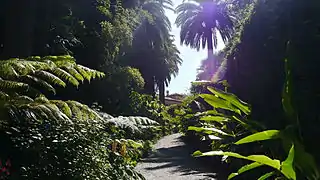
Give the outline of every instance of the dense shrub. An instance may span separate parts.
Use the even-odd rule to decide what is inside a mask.
[[[132,179],[130,178],[138,179],[143,177],[133,170],[133,166],[142,154],[144,144],[136,137],[137,131],[146,132],[157,126],[157,123],[149,119],[136,117],[128,117],[124,123],[120,120],[124,118],[114,118],[110,116],[104,115],[104,118],[93,120],[79,120],[75,119],[67,120],[40,120],[36,121],[22,116],[8,121],[2,121],[0,132],[0,140],[7,145],[0,149],[1,159],[10,159],[12,166],[8,169],[11,174],[8,179]],[[136,131],[133,133],[122,125],[129,126]],[[124,138],[130,137],[136,141]],[[118,147],[114,147],[117,141]],[[117,124],[113,124],[114,120]],[[144,140],[148,140],[145,136]]]

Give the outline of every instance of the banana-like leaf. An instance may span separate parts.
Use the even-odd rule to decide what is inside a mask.
[[[275,170],[274,172],[270,172],[265,174],[261,176],[258,180],[265,180],[275,175],[276,174]]]
[[[260,132],[253,134],[241,139],[234,144],[240,145],[238,144],[241,144],[249,143],[253,142],[266,140],[279,138],[280,132],[279,130],[269,130],[261,132]]]
[[[295,148],[295,152],[294,163],[297,168],[302,172],[304,173],[305,177],[309,180],[313,180],[320,179],[319,167],[318,167],[316,162],[313,156],[307,152],[305,150],[302,144],[296,141],[294,143]]]
[[[233,105],[238,108],[247,115],[250,113],[250,109],[248,104],[246,103],[241,101],[238,97],[233,94],[221,91],[221,90],[216,89],[212,87],[208,87],[208,90],[219,97],[220,97],[231,103]]]
[[[237,153],[232,152],[214,151],[207,152],[203,153],[199,151],[197,151],[193,153],[193,156],[197,156],[195,157],[202,156],[228,156],[237,158],[242,159],[244,159],[252,161],[266,165],[278,170],[280,170],[281,165],[279,160],[275,159],[272,159],[267,156],[263,155],[254,155],[244,156]]]
[[[225,114],[220,113],[216,110],[207,110],[209,111],[201,112],[196,113],[195,117],[196,116],[211,115],[218,116],[222,116]]]
[[[261,166],[264,164],[262,164],[257,162],[253,162],[253,163],[243,166],[235,173],[231,173],[228,177],[228,180],[233,178],[234,177],[239,175],[245,172]]]
[[[197,127],[193,126],[189,126],[188,129],[189,130],[191,131],[202,132],[206,134],[218,133],[219,134],[227,136],[233,136],[233,135],[226,133],[219,129],[215,128],[211,127],[213,128]]]
[[[212,135],[208,135],[208,138],[211,140],[220,140],[223,139],[217,136]]]
[[[200,97],[201,97],[209,104],[213,107],[215,108],[219,108],[231,111],[241,115],[241,111],[237,108],[236,108],[233,106],[228,102],[223,99],[220,98],[214,95],[210,94],[201,94]]]
[[[227,117],[221,116],[205,116],[199,119],[205,121],[209,122],[213,122],[212,121],[220,123],[223,122],[227,122],[229,119]]]
[[[285,68],[286,78],[283,90],[282,97],[282,102],[283,108],[287,115],[289,119],[294,119],[294,109],[291,102],[292,86],[292,77],[290,69],[290,65],[288,59],[285,59]]]
[[[281,173],[285,175],[288,179],[292,180],[296,180],[296,175],[295,171],[293,167],[294,158],[295,156],[294,146],[293,144],[289,152],[287,159],[281,163]]]

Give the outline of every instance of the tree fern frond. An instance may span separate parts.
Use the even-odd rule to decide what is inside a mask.
[[[74,113],[72,108],[71,107],[72,113],[72,114],[76,115],[77,111],[78,113],[78,108],[82,114],[81,118],[79,119],[85,119],[82,117],[87,117],[87,115],[89,119],[102,119],[97,112],[96,112],[87,106],[87,105],[79,103],[80,102],[74,101],[66,101],[66,103],[70,106],[74,107],[75,108],[75,112]],[[84,113],[85,115],[85,116],[83,115]]]
[[[50,102],[46,97],[42,95],[43,96],[40,96],[36,98],[35,97],[35,102],[40,103],[49,103]]]
[[[82,113],[79,106],[76,105],[78,104],[73,102],[75,101],[66,101],[66,102],[70,108],[72,113],[72,116],[73,118],[82,119]]]
[[[34,76],[28,75],[24,75],[26,76],[21,76],[21,80],[22,79],[28,82],[29,80],[29,83],[27,84],[33,83],[34,85],[42,87],[42,88],[47,90],[53,93],[54,94],[56,94],[56,91],[54,87],[45,81],[41,79]]]
[[[97,114],[99,114],[99,115],[102,119],[106,120],[114,118],[114,117],[104,112],[98,111]]]
[[[8,94],[2,91],[0,91],[0,99],[3,100],[8,100],[10,97]]]
[[[48,100],[43,96],[39,96],[34,101],[25,103],[16,100],[8,103],[8,108],[12,116],[22,116],[18,114],[14,115],[14,113],[25,113],[28,111],[34,114],[34,120],[43,120],[47,119],[48,120],[52,119],[56,121],[61,120],[70,120],[71,118],[75,118],[79,120],[86,120],[90,119],[95,120],[102,119],[96,112],[85,105],[75,101],[66,101],[66,102],[59,100]],[[12,109],[19,109],[22,111],[15,111]]]
[[[84,77],[73,67],[66,66],[64,67],[63,68],[78,80],[82,82],[84,81]]]
[[[25,83],[13,81],[6,80],[0,79],[0,90],[14,91],[21,90],[27,91],[29,89],[29,85]]]
[[[159,126],[159,123],[146,117],[141,117],[131,116],[127,117],[119,116],[119,117],[108,119],[106,119],[107,122],[112,123],[116,126],[125,129],[129,129],[133,132],[141,132],[142,129],[149,128],[157,126]]]
[[[31,98],[31,97],[23,95],[16,94],[16,95],[11,96],[10,99],[12,101],[23,103],[30,103],[35,101]]]
[[[54,103],[60,110],[61,111],[70,118],[72,118],[72,113],[71,109],[66,102],[59,100],[51,100],[50,102]]]
[[[61,111],[54,103],[49,103],[45,104],[46,107],[51,110],[51,112],[57,120],[70,120],[68,116]]]
[[[41,71],[36,71],[35,74],[36,75],[47,81],[54,83],[52,84],[58,85],[64,87],[66,86],[65,82],[55,75],[51,73],[46,71],[40,70]]]
[[[53,72],[65,80],[69,82],[73,85],[78,87],[79,85],[79,81],[69,73],[66,71],[60,68],[56,68],[52,70]]]
[[[67,81],[76,86],[80,85],[78,81],[82,81],[85,79],[90,80],[97,77],[99,78],[104,77],[104,73],[96,71],[86,67],[76,64],[75,59],[68,55],[66,56],[48,56],[41,58],[37,56],[33,56],[26,59],[27,60],[14,58],[12,59],[0,61],[0,77],[7,80],[19,80],[20,76],[33,75],[39,75],[43,78],[49,83],[53,82],[53,83],[58,85],[65,86],[62,82],[63,80]],[[53,72],[50,74],[48,73]]]
[[[75,68],[82,76],[83,77],[90,82],[91,78],[92,77],[90,73],[86,71],[82,68],[80,67],[82,66],[78,65],[76,66],[75,67]]]

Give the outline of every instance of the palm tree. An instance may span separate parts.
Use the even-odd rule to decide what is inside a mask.
[[[199,50],[202,46],[203,50],[207,46],[208,56],[209,61],[213,59],[213,47],[216,48],[218,43],[217,38],[218,34],[220,34],[223,41],[225,43],[230,39],[234,31],[233,24],[233,18],[228,12],[226,4],[221,2],[206,0],[208,1],[202,1],[198,4],[196,1],[190,2],[185,2],[179,5],[176,9],[178,15],[175,23],[179,27],[181,27],[180,36],[181,43],[196,49]],[[214,62],[212,68],[216,66]]]
[[[146,0],[141,6],[141,8],[148,13],[150,17],[146,16],[140,25],[136,29],[134,33],[133,49],[130,55],[130,59],[138,59],[135,61],[131,61],[130,65],[139,69],[141,72],[145,80],[145,92],[151,94],[155,94],[155,86],[157,85],[159,89],[161,98],[160,99],[164,100],[164,88],[170,81],[172,75],[176,75],[181,61],[177,47],[174,46],[170,33],[171,29],[171,24],[168,18],[165,14],[165,9],[172,9],[173,4],[171,0]]]
[[[166,42],[163,49],[163,56],[158,64],[157,72],[155,77],[156,83],[159,89],[159,98],[162,103],[164,103],[165,97],[165,88],[169,85],[172,76],[174,77],[178,75],[179,69],[179,65],[181,65],[182,61],[182,60],[179,55],[180,53],[178,49],[174,43],[174,39],[172,38],[171,38],[166,41]]]

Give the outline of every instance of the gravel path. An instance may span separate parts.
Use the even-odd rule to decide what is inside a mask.
[[[152,155],[145,159],[144,159],[137,165],[136,170],[143,174],[147,180],[218,180],[216,173],[209,173],[214,171],[212,168],[204,164],[201,159],[191,157],[192,152],[196,149],[185,144],[181,139],[181,134],[174,134],[165,137],[159,140],[155,147],[156,151]]]

